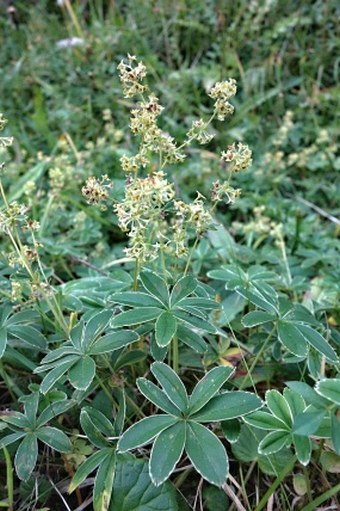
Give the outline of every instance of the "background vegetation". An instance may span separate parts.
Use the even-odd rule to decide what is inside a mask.
[[[214,366],[236,366],[232,388],[249,389],[264,398],[267,389],[291,388],[303,396],[318,426],[302,434],[314,438],[312,460],[307,468],[294,458],[293,450],[282,448],[276,455],[259,454],[258,445],[265,435],[250,422],[237,423],[235,437],[228,429],[217,434],[233,442],[228,447],[231,478],[222,490],[205,482],[189,468],[185,459],[170,479],[185,497],[185,504],[173,496],[174,487],[163,485],[168,504],[140,504],[142,496],[132,503],[123,492],[124,471],[146,476],[140,495],[153,491],[144,463],[127,457],[118,470],[112,510],[186,509],[283,509],[338,509],[336,478],[339,471],[339,423],[336,415],[339,404],[338,363],[335,353],[340,343],[339,326],[339,158],[336,147],[339,64],[338,1],[223,0],[133,1],[87,0],[56,2],[42,0],[34,2],[18,1],[1,5],[0,32],[0,110],[8,120],[4,135],[15,137],[12,147],[1,149],[1,160],[7,164],[0,177],[9,201],[27,205],[30,220],[39,221],[39,252],[45,274],[56,290],[55,299],[63,318],[74,322],[104,308],[109,293],[129,290],[134,264],[124,260],[127,240],[111,207],[104,212],[87,204],[80,191],[89,176],[109,175],[118,198],[124,195],[125,177],[120,164],[122,154],[135,154],[137,145],[129,130],[130,99],[123,98],[116,65],[129,53],[143,61],[148,70],[148,83],[165,107],[160,127],[182,141],[195,118],[210,114],[212,104],[206,93],[216,81],[234,77],[238,83],[234,115],[227,123],[213,124],[215,138],[209,145],[190,148],[190,157],[181,166],[171,168],[170,177],[182,199],[192,201],[198,191],[206,197],[221,168],[217,155],[234,140],[247,143],[253,149],[253,164],[249,171],[234,176],[233,187],[242,189],[241,197],[232,205],[219,205],[214,214],[220,226],[199,242],[190,261],[192,275],[211,287],[222,307],[214,319],[222,334],[218,341],[207,338],[208,348],[204,355],[183,348],[180,352],[180,375],[188,388]],[[10,242],[5,234],[0,240],[0,294],[2,326],[9,332],[8,345],[0,364],[2,416],[36,407],[42,414],[53,403],[59,403],[55,412],[48,412],[52,426],[66,434],[73,445],[66,450],[64,437],[55,439],[64,455],[50,449],[50,439],[39,448],[38,462],[32,474],[10,475],[18,441],[0,452],[0,507],[18,510],[49,509],[91,509],[93,474],[75,495],[67,493],[71,476],[98,447],[98,438],[90,438],[82,410],[88,405],[112,418],[112,394],[119,405],[123,382],[127,401],[126,427],[156,410],[135,391],[136,376],[151,376],[146,370],[152,359],[144,347],[120,353],[110,361],[113,374],[99,363],[101,377],[89,392],[76,391],[63,379],[36,403],[42,375],[34,371],[47,351],[64,340],[59,328],[54,328],[45,299],[27,287],[26,270],[11,260]],[[282,316],[294,305],[294,316],[322,333],[331,352],[318,340],[307,339],[310,350],[307,358],[286,350],[289,340],[264,322],[244,315],[264,308],[240,291],[245,282],[254,279],[259,265],[264,272],[263,282],[276,292]],[[312,390],[316,383],[326,379],[335,383],[333,403]],[[316,434],[327,411],[334,419],[332,441]],[[242,283],[228,282],[229,275],[213,273],[225,265],[244,271]],[[103,436],[115,437],[121,434],[119,413],[112,431]],[[3,438],[10,433],[4,418]],[[73,402],[63,409],[64,396]],[[8,313],[13,322],[6,324]]]

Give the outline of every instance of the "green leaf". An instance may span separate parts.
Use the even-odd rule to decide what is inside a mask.
[[[117,448],[121,452],[125,452],[140,447],[149,443],[162,431],[176,423],[179,419],[168,415],[160,414],[149,417],[143,419],[129,427],[123,434],[118,443]]]
[[[136,292],[126,292],[116,293],[110,296],[110,300],[121,305],[124,305],[132,307],[152,307],[163,308],[163,303],[157,298],[147,293],[140,292],[134,291]]]
[[[191,416],[196,412],[200,410],[212,397],[214,397],[233,372],[235,368],[219,366],[214,368],[207,373],[196,385],[190,397],[189,406],[189,412]]]
[[[302,413],[306,407],[305,401],[304,400],[302,396],[293,390],[289,388],[285,388],[283,391],[283,395],[287,402],[292,413],[293,418],[294,417],[300,413]]]
[[[303,465],[308,465],[308,464],[310,460],[312,447],[311,442],[308,437],[293,435],[293,441],[297,458]]]
[[[7,329],[4,327],[0,327],[0,358],[2,357],[5,351],[7,343]]]
[[[0,449],[4,449],[3,448],[8,446],[17,441],[26,435],[26,432],[14,432],[16,433],[12,433],[0,439]]]
[[[86,415],[91,423],[93,428],[101,432],[105,436],[115,436],[115,430],[113,425],[107,417],[99,410],[90,406],[86,406],[81,409],[81,414]]]
[[[220,440],[209,430],[200,424],[193,422],[187,422],[187,428],[185,449],[188,456],[196,471],[205,479],[212,484],[221,487],[227,479],[229,467],[227,454]]]
[[[289,431],[289,427],[282,421],[276,417],[266,412],[261,411],[257,411],[245,417],[244,420],[247,424],[257,428],[270,431],[271,430],[280,430]]]
[[[287,386],[302,397],[306,402],[307,404],[311,404],[315,406],[315,407],[324,408],[328,406],[329,402],[318,394],[314,389],[307,384],[303,382],[297,381],[288,381]]]
[[[87,323],[85,327],[84,334],[82,338],[82,348],[85,353],[91,345],[105,329],[107,327],[110,320],[112,316],[112,310],[108,310],[104,309],[98,313],[93,316]]]
[[[27,418],[29,422],[31,429],[35,429],[36,424],[36,420],[37,414],[40,395],[39,392],[33,392],[29,395],[23,396],[19,400],[24,403],[24,411]]]
[[[72,447],[71,443],[69,439],[66,434],[59,429],[54,427],[46,426],[37,430],[37,435],[38,439],[48,445],[53,449],[59,452],[67,453],[71,451]]]
[[[328,361],[332,362],[337,363],[339,360],[336,353],[323,336],[309,326],[298,324],[297,327],[307,342],[308,342],[318,351],[325,356]]]
[[[154,362],[151,366],[151,371],[162,387],[169,400],[183,412],[185,412],[188,405],[188,398],[186,390],[184,385],[180,379],[175,372],[167,365],[162,362]]]
[[[185,298],[181,300],[178,304],[178,307],[194,307],[200,309],[211,310],[218,309],[220,308],[220,304],[211,299],[198,297],[188,297],[190,298]]]
[[[103,428],[107,432],[107,427],[113,437],[114,435],[112,430],[111,432],[112,425],[110,423],[111,428],[108,428],[106,421],[109,422],[105,416],[105,422],[103,427],[98,427],[98,422],[103,422],[103,420],[96,421],[93,416],[90,415],[89,410],[90,407],[85,407],[81,410],[80,417],[80,422],[81,426],[89,441],[94,445],[99,448],[104,448],[108,447],[108,442],[102,432]]]
[[[223,433],[225,437],[231,444],[236,443],[240,435],[241,427],[240,421],[236,419],[232,419],[232,420],[222,422],[221,425]]]
[[[216,331],[216,329],[212,324],[205,320],[191,314],[189,314],[185,311],[183,310],[175,309],[174,311],[174,315],[179,319],[192,326],[201,330],[209,332],[214,334]]]
[[[69,379],[72,386],[78,390],[85,390],[89,387],[92,382],[95,375],[96,369],[95,363],[92,358],[86,356],[79,359],[76,363],[69,371]]]
[[[72,344],[78,351],[82,352],[82,343],[84,332],[84,323],[85,322],[81,321],[70,331],[70,339],[72,343]]]
[[[294,418],[293,431],[294,435],[303,436],[309,436],[314,434],[318,430],[325,415],[325,411],[312,409],[312,412],[309,406],[304,412],[300,413]]]
[[[35,467],[37,459],[38,453],[38,448],[37,437],[35,433],[27,433],[25,437],[20,444],[17,450],[14,461],[16,472],[19,478],[24,481],[27,481]]]
[[[64,399],[59,401],[53,402],[43,410],[37,420],[37,428],[42,426],[57,416],[60,415],[75,405],[75,401],[69,400]]]
[[[137,378],[137,386],[141,393],[150,401],[156,406],[167,413],[176,416],[180,416],[180,410],[170,401],[165,393],[158,387],[153,383],[145,378]]]
[[[114,318],[111,323],[113,328],[141,324],[155,319],[162,313],[162,309],[154,307],[145,307],[141,308],[136,308],[132,310],[121,313]]]
[[[323,379],[318,382],[315,387],[315,391],[323,397],[327,399],[340,406],[340,379],[334,378],[330,378],[326,379]]]
[[[198,283],[194,277],[188,275],[183,277],[177,281],[172,290],[171,295],[171,307],[173,307],[181,300],[187,296],[194,292],[197,287]]]
[[[140,279],[144,288],[152,295],[159,299],[166,307],[169,305],[169,294],[168,287],[163,279],[154,273],[150,271],[143,271],[140,275]]]
[[[79,360],[79,356],[72,356],[72,358],[60,363],[59,365],[46,374],[41,384],[40,389],[43,394],[46,394],[54,385],[68,370],[73,365]]]
[[[259,311],[252,311],[247,314],[243,317],[241,323],[242,321],[243,326],[249,328],[273,321],[276,319],[276,316],[267,312]]]
[[[289,442],[291,437],[288,432],[280,431],[274,431],[265,436],[265,438],[259,443],[258,451],[260,454],[267,455],[278,452]]]
[[[253,393],[242,391],[228,391],[214,397],[198,412],[192,415],[191,418],[196,421],[203,422],[216,422],[228,420],[246,415],[254,411],[263,406],[262,400]]]
[[[282,421],[289,427],[291,427],[293,419],[291,410],[285,398],[276,390],[270,390],[266,392],[266,403],[268,407],[272,414]]]
[[[94,511],[108,511],[110,504],[111,500],[111,496],[113,488],[113,483],[115,475],[116,458],[116,454],[112,451],[102,462],[100,465],[95,478],[93,493],[93,505]]]
[[[23,429],[27,428],[29,429],[31,425],[28,419],[25,415],[20,412],[10,412],[5,415],[0,415],[0,420],[8,424],[13,425],[19,428]]]
[[[46,349],[47,344],[46,339],[39,330],[33,327],[26,325],[13,325],[8,328],[8,333],[33,347],[40,349]]]
[[[182,455],[185,443],[186,435],[186,425],[185,421],[180,421],[163,431],[157,436],[152,449],[149,463],[150,475],[153,483],[157,486],[161,485],[171,474]]]
[[[194,332],[183,324],[178,324],[177,331],[177,335],[179,339],[185,344],[198,353],[203,354],[207,351],[208,347],[207,343],[204,340],[201,336]]]
[[[107,353],[121,348],[131,344],[138,341],[139,337],[138,333],[132,330],[121,330],[115,332],[109,333],[99,338],[90,348],[90,354],[95,355]]]
[[[158,487],[154,486],[149,475],[148,463],[141,459],[136,459],[131,456],[127,456],[117,455],[116,473],[114,481],[112,497],[109,511],[188,511],[188,507],[183,501],[179,493],[170,482],[166,482]]]
[[[155,325],[155,336],[157,344],[161,347],[165,347],[169,344],[176,333],[177,327],[177,321],[173,314],[165,310],[158,318]]]
[[[302,357],[306,357],[308,353],[308,347],[305,338],[294,324],[290,322],[278,321],[278,336],[280,341],[286,348],[290,352],[298,356]]]
[[[77,470],[71,481],[69,488],[69,493],[72,493],[98,466],[102,464],[107,456],[112,452],[112,448],[106,448],[108,449],[103,449],[94,453],[88,458],[86,460]]]

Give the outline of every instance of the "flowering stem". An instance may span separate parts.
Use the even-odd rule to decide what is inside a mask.
[[[197,247],[199,241],[199,237],[197,236],[194,243],[192,247],[188,258],[187,261],[184,272],[184,275],[185,277],[189,269],[193,254]]]

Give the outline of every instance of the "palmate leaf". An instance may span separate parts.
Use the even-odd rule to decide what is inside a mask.
[[[294,417],[293,430],[294,435],[301,436],[307,436],[314,435],[319,428],[325,415],[326,411],[316,409],[311,406],[306,408],[303,412],[298,414]]]
[[[156,438],[152,450],[149,464],[150,476],[155,486],[159,486],[167,479],[174,469],[177,463],[181,457],[183,452],[186,438],[186,425],[184,421],[180,421],[161,432]]]
[[[127,292],[115,293],[109,298],[116,303],[132,307],[153,307],[164,308],[163,303],[157,298],[147,293],[135,291],[136,292]]]
[[[167,365],[162,362],[154,362],[151,366],[151,371],[162,387],[169,400],[183,412],[185,412],[187,408],[188,404],[188,396],[184,385],[181,380],[173,370]]]
[[[38,453],[38,448],[37,435],[34,433],[27,433],[25,437],[20,444],[16,452],[14,463],[17,474],[20,480],[26,481],[28,480],[36,464]]]
[[[117,448],[119,452],[125,452],[150,443],[159,433],[177,422],[178,418],[163,414],[160,414],[149,417],[147,417],[134,424],[124,432],[118,443]]]
[[[288,431],[290,430],[288,426],[282,421],[269,413],[259,410],[245,417],[244,416],[244,421],[248,424],[252,426],[263,430],[270,431],[272,430],[275,431],[279,430]]]
[[[197,287],[198,281],[193,277],[189,275],[183,277],[176,282],[172,290],[170,302],[171,302],[171,307],[173,307],[180,301],[184,298],[193,293]]]
[[[151,307],[140,307],[129,311],[123,312],[116,316],[111,322],[111,327],[116,328],[140,324],[156,319],[163,312],[161,308]]]
[[[293,422],[293,416],[287,401],[278,391],[274,390],[270,390],[266,392],[266,403],[272,414],[276,417],[282,421],[289,427],[291,427]]]
[[[113,332],[109,333],[99,338],[95,343],[90,346],[89,355],[95,355],[102,354],[117,350],[138,341],[139,337],[138,333],[132,330],[120,330]]]
[[[221,367],[216,367],[211,370],[198,382],[193,391],[190,397],[189,406],[189,412],[191,415],[198,411],[219,391],[222,386],[228,379],[230,377],[234,370],[233,368],[220,366]]]
[[[198,353],[203,354],[208,350],[208,346],[204,339],[199,335],[186,326],[182,324],[178,324],[177,329],[177,335],[180,341],[181,341],[192,349]]]
[[[335,363],[339,362],[336,352],[334,350],[323,336],[309,326],[307,325],[297,324],[297,327],[307,342],[311,344],[315,349],[323,355],[331,362]]]
[[[305,338],[294,324],[290,322],[286,321],[278,321],[278,336],[280,341],[286,348],[289,351],[297,356],[306,357],[308,353],[308,346]]]
[[[164,311],[158,318],[155,325],[155,338],[157,343],[160,347],[164,347],[169,344],[176,333],[177,329],[177,321],[175,316],[168,311]]]
[[[43,394],[46,394],[55,384],[68,370],[71,367],[79,360],[79,356],[75,355],[70,357],[66,360],[62,360],[56,367],[47,373],[43,380],[41,384],[40,389]]]
[[[243,316],[241,323],[246,327],[249,328],[267,323],[275,320],[276,316],[270,313],[262,311],[252,311]]]
[[[316,392],[325,398],[337,405],[340,406],[340,379],[336,378],[330,378],[326,379],[323,379],[318,382],[315,387]]]
[[[303,436],[293,435],[293,442],[297,458],[303,465],[308,465],[308,464],[310,460],[312,447],[311,442],[308,438]]]
[[[71,443],[69,439],[66,434],[59,429],[54,427],[46,426],[38,429],[37,432],[37,438],[41,441],[49,446],[56,451],[66,453],[71,451],[72,447]]]
[[[218,422],[243,416],[255,411],[263,406],[262,400],[257,396],[249,392],[241,391],[228,391],[214,397],[200,410],[191,416],[192,419],[199,422]]]
[[[165,412],[175,416],[180,416],[180,409],[175,406],[168,398],[164,391],[163,391],[153,383],[145,378],[137,378],[137,386],[139,390],[145,397],[159,408]]]
[[[112,310],[107,310],[105,309],[94,315],[87,323],[85,327],[84,332],[82,339],[82,351],[86,353],[90,346],[105,329],[106,329],[113,314]]]
[[[95,375],[96,370],[96,366],[94,360],[88,356],[84,356],[77,361],[69,370],[69,379],[72,386],[78,390],[87,390],[91,384]]]
[[[111,496],[113,488],[113,483],[115,475],[116,461],[116,456],[115,452],[111,450],[110,454],[104,458],[98,469],[95,479],[93,494],[93,503],[94,511],[107,511],[109,508],[111,500]]]
[[[194,467],[202,477],[211,483],[218,486],[222,486],[227,479],[229,467],[227,454],[221,442],[212,432],[202,425],[195,422],[188,422],[187,426],[185,448],[187,454]]]
[[[69,488],[69,493],[71,493],[94,471],[95,471],[98,466],[102,464],[106,457],[111,454],[112,450],[111,446],[101,450],[94,453],[86,459],[86,461],[80,465],[72,479]]]
[[[286,445],[291,442],[291,435],[289,432],[281,431],[273,431],[267,435],[261,441],[258,448],[258,452],[261,454],[267,455],[275,453],[279,451]]]
[[[140,275],[140,279],[144,288],[152,295],[157,298],[168,308],[169,302],[169,292],[168,287],[164,280],[157,275],[151,271],[143,271]]]
[[[190,325],[198,329],[211,333],[216,333],[216,328],[209,322],[204,319],[201,318],[188,313],[187,311],[178,309],[175,309],[173,312],[177,319],[181,320],[185,323]]]
[[[162,510],[171,511],[189,511],[189,507],[185,503],[180,494],[170,482],[166,482],[157,487],[152,483],[149,473],[148,463],[141,459],[137,459],[130,455],[117,455],[117,461],[111,503],[108,511],[158,511]]]

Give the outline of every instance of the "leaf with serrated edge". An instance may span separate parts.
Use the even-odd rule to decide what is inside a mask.
[[[330,378],[326,379],[323,379],[318,382],[315,387],[316,392],[323,397],[327,399],[340,406],[340,379],[334,378]]]
[[[189,411],[190,415],[191,415],[198,411],[219,391],[222,386],[229,378],[234,371],[234,368],[222,366],[220,366],[212,369],[197,383],[190,397],[189,404]]]
[[[263,403],[261,399],[253,393],[244,391],[228,391],[222,393],[219,395],[214,397],[198,412],[192,415],[191,418],[196,421],[203,422],[217,422],[225,420],[228,420],[246,415],[262,407]]]
[[[265,436],[265,437],[260,443],[257,451],[261,454],[267,455],[275,453],[279,451],[290,441],[291,437],[290,433],[281,431],[274,431]]]
[[[185,421],[181,421],[163,431],[157,436],[152,449],[150,457],[149,468],[150,478],[155,486],[161,485],[169,476],[171,474],[182,455],[185,443],[186,435],[186,425]]]
[[[175,416],[180,416],[181,412],[168,398],[166,394],[158,387],[154,383],[150,381],[145,378],[137,378],[137,386],[141,393],[150,401],[156,406],[165,412]]]
[[[175,372],[169,366],[162,362],[154,362],[151,366],[151,371],[162,387],[167,396],[173,404],[179,408],[182,412],[186,411],[188,403],[188,398],[186,390],[184,384]]]
[[[212,432],[202,425],[195,422],[187,422],[187,432],[185,448],[187,454],[196,471],[205,479],[212,484],[221,487],[227,479],[229,466],[227,454],[221,442]]]
[[[288,427],[292,427],[293,418],[291,410],[287,401],[278,391],[274,390],[268,390],[265,395],[266,399],[266,403],[272,414],[285,423]]]
[[[161,431],[174,424],[178,421],[178,418],[163,414],[153,416],[144,418],[131,426],[124,432],[118,443],[117,447],[118,451],[123,452],[137,448],[150,443]]]

